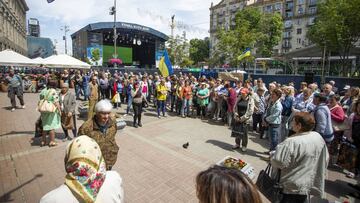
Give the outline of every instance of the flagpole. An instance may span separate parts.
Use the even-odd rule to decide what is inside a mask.
[[[117,36],[116,21],[116,11],[117,13],[116,8],[116,0],[114,0],[114,54],[117,59],[117,52],[116,48],[117,44]]]

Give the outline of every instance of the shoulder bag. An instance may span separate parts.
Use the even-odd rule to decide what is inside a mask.
[[[38,106],[37,108],[39,112],[44,113],[52,113],[56,111],[56,107],[53,103],[53,102],[48,101],[49,94],[52,92],[50,90],[45,97],[45,98],[39,101]]]
[[[281,188],[279,183],[280,179],[280,175],[281,171],[279,169],[274,178],[272,178],[271,175],[272,167],[270,163],[269,163],[265,170],[261,170],[258,177],[256,184],[259,190],[270,202],[275,203],[279,203],[281,200],[281,192],[282,188]]]

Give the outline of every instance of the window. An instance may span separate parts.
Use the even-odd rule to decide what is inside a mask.
[[[286,4],[286,10],[292,10],[293,8],[293,4],[294,6],[293,2],[290,2]]]
[[[309,0],[309,6],[311,6],[316,5],[317,1],[318,0]]]
[[[267,12],[272,12],[272,5],[268,5],[264,7],[264,11]]]
[[[302,6],[299,6],[298,9],[298,14],[302,15],[303,13],[304,15],[304,10]]]
[[[291,10],[290,12],[286,12],[286,18],[294,17],[293,16],[293,12]]]
[[[291,28],[292,24],[292,21],[291,20],[287,20],[287,22],[286,20],[284,24],[285,28]]]
[[[297,38],[297,43],[300,44],[301,44],[301,38]]]
[[[317,11],[316,7],[310,7],[309,10],[309,14],[315,14]]]
[[[281,3],[276,3],[274,6],[274,10],[275,10],[278,11],[276,10],[281,10],[281,6],[282,8]]]
[[[290,38],[291,36],[291,31],[287,31],[283,33],[283,38]]]
[[[301,19],[297,19],[296,23],[297,25],[301,25]]]
[[[300,5],[304,4],[304,0],[300,0],[296,1],[299,2],[296,4]]]
[[[298,34],[302,34],[302,29],[300,28],[297,29],[297,34],[300,35]]]
[[[315,22],[315,17],[310,17],[308,21],[308,25],[313,25]]]

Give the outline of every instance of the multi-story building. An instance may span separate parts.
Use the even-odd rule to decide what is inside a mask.
[[[253,4],[256,0],[223,0],[216,5],[211,4],[210,11],[210,55],[215,49],[216,45],[218,41],[216,37],[216,32],[219,27],[225,27],[223,28],[228,29],[233,28],[231,27],[235,25],[235,19],[236,13],[240,10],[241,10],[246,6]]]
[[[7,49],[10,49],[22,54],[25,55],[27,54],[26,27],[26,13],[29,9],[25,1],[26,0],[1,0],[0,3],[0,51]]]
[[[35,18],[30,18],[28,21],[28,31],[30,36],[36,37],[40,37],[40,28],[39,21]]]
[[[212,52],[217,44],[216,31],[218,27],[222,26],[228,29],[235,23],[234,18],[237,12],[247,6],[251,6],[258,7],[263,13],[272,13],[277,12],[282,15],[284,23],[284,28],[280,45],[274,46],[274,53],[280,54],[290,52],[290,51],[306,47],[310,45],[310,41],[306,38],[306,34],[309,28],[314,22],[317,11],[317,4],[318,0],[253,0],[249,1],[245,0],[224,0],[216,5],[211,5],[210,12],[210,40]]]

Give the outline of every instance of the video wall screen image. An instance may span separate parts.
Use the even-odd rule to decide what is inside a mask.
[[[128,47],[117,47],[117,52],[118,58],[120,58],[123,62],[123,64],[131,65],[133,61],[133,49]],[[103,59],[104,63],[106,63],[110,60],[109,59],[113,58],[114,48],[114,46],[103,45]]]

